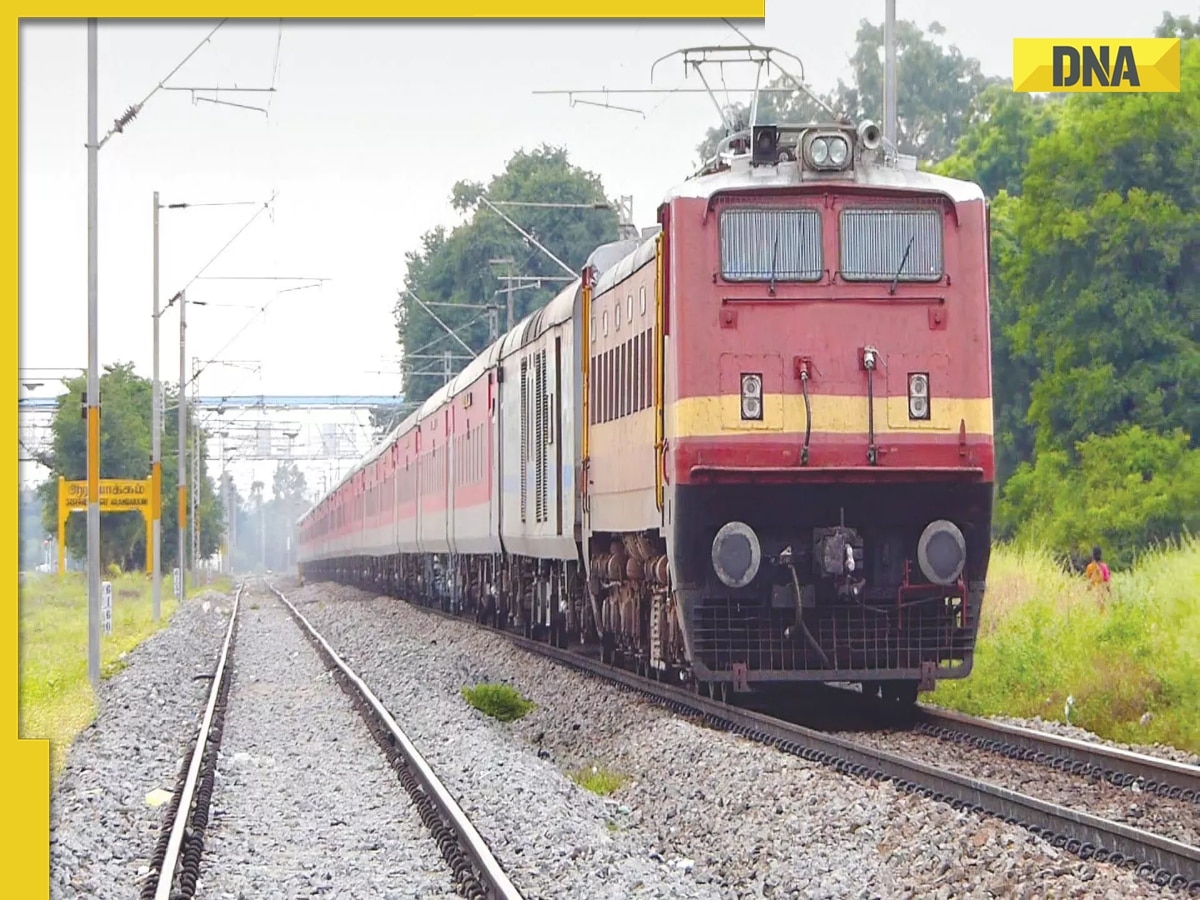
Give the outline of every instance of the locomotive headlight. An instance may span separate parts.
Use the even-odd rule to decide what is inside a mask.
[[[825,133],[813,136],[807,143],[806,158],[809,165],[815,169],[826,170],[837,170],[845,168],[848,162],[849,154],[849,144],[846,136],[839,133]]]
[[[921,535],[918,544],[918,563],[924,575],[935,584],[946,586],[954,584],[961,574],[965,565],[966,555],[965,539],[960,529],[952,522],[943,519],[934,521],[928,524]]]
[[[823,166],[827,162],[829,155],[829,144],[825,138],[817,138],[812,143],[810,147],[810,157],[814,165],[819,166]]]
[[[745,523],[735,521],[727,523],[718,531],[713,540],[711,557],[714,571],[723,584],[731,588],[741,588],[749,584],[757,576],[761,560],[761,546],[753,529]]]
[[[829,142],[829,160],[835,166],[840,167],[845,163],[848,152],[848,147],[845,140],[837,138],[831,138]]]
[[[742,374],[741,381],[741,417],[745,420],[761,420],[763,415],[762,378],[761,374],[754,373]]]
[[[926,420],[930,418],[930,399],[929,378],[927,373],[910,373],[908,377],[908,402],[910,419],[919,420]]]

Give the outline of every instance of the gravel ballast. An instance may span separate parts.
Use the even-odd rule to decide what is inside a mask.
[[[356,709],[282,604],[263,588],[253,586],[243,599],[232,662],[232,679],[197,895],[209,899],[313,897],[419,897],[434,900],[455,897],[451,873],[409,797]]]
[[[649,863],[680,892],[693,885],[721,897],[1026,896],[1150,897],[1167,894],[1132,872],[1055,849],[1026,830],[902,792],[891,785],[852,778],[739,737],[705,728],[599,681],[524,652],[471,624],[434,617],[399,601],[332,584],[316,584],[288,594],[387,704],[410,710],[402,724],[435,755],[498,856],[530,896],[629,896],[628,890],[610,876],[603,886],[586,877],[597,868],[597,844],[585,844],[579,861],[543,860],[543,851],[525,841],[528,870],[515,860],[525,820],[499,819],[495,812],[519,804],[539,807],[542,828],[581,827],[579,811],[604,817],[613,847]],[[483,681],[511,683],[538,706],[524,718],[508,726],[485,717],[460,700],[461,687]],[[596,806],[598,799],[561,776],[593,765],[625,775],[626,784]],[[492,760],[503,758],[507,776],[494,777],[482,751],[487,745]]]
[[[57,898],[127,899],[137,895],[156,842],[163,807],[149,804],[146,796],[157,789],[172,792],[187,744],[195,734],[211,682],[195,677],[212,674],[229,619],[233,598],[211,591],[180,605],[162,630],[150,636],[126,656],[126,668],[101,683],[97,692],[98,718],[74,740],[50,800],[50,897]]]
[[[898,731],[867,734],[850,732],[839,734],[843,739],[863,743],[954,772],[979,779],[1070,808],[1090,813],[1193,846],[1200,846],[1200,805],[1196,801],[1163,797],[1134,787],[1124,788],[1099,779],[1073,774],[1031,761],[1015,760],[994,752],[941,739],[932,735]]]

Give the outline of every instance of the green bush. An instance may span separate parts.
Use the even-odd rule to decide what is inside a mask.
[[[978,715],[1036,716],[1080,726],[1111,740],[1142,744],[1159,742],[1200,753],[1200,668],[1194,664],[1200,656],[1200,540],[1186,538],[1144,552],[1133,571],[1113,571],[1110,594],[1102,608],[1099,595],[1080,577],[1064,571],[1046,551],[1000,546],[993,552],[973,672],[967,679],[941,682],[931,698],[934,703]]]
[[[1181,431],[1159,435],[1135,426],[1110,436],[1091,436],[1077,445],[1078,464],[1074,464],[1064,451],[1042,451],[1034,465],[1022,464],[1005,485],[997,510],[997,533],[1013,537],[1018,545],[1028,548],[1043,547],[1087,557],[1094,543],[1101,545],[1108,563],[1116,568],[1130,568],[1139,554],[1160,543],[1200,529],[1200,450],[1190,448],[1189,436]]]
[[[469,704],[487,715],[504,722],[510,722],[521,718],[536,707],[534,703],[526,699],[517,691],[509,685],[485,683],[462,689],[462,695]]]

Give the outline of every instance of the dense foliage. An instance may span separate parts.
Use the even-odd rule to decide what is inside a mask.
[[[1158,35],[1183,35],[1182,90],[1176,94],[1071,95],[1049,101],[994,89],[977,97],[971,124],[953,155],[936,167],[941,173],[978,181],[991,198],[993,369],[1000,496],[997,533],[1076,555],[1098,542],[1120,566],[1157,541],[1200,527],[1200,188],[1196,168],[1200,153],[1200,51],[1191,19],[1166,16]]]
[[[503,218],[478,200],[482,195],[494,203],[607,204],[603,187],[597,175],[571,165],[564,149],[542,146],[532,152],[517,152],[486,188],[478,183],[460,182],[453,187],[452,205],[468,218],[450,231],[440,225],[423,235],[421,249],[408,253],[405,286],[394,310],[401,348],[405,412],[410,411],[463,367],[470,358],[507,330],[507,301],[501,276],[554,279],[570,278],[569,274]],[[617,239],[617,214],[610,208],[553,208],[499,205],[505,214],[576,273],[597,245]],[[538,286],[513,291],[513,324],[544,304],[563,287],[563,281],[547,280]],[[391,410],[377,410],[373,419],[380,431],[398,420]],[[512,265],[489,262],[511,258]]]

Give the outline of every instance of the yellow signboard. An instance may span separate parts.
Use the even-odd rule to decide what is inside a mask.
[[[129,511],[141,511],[146,525],[146,571],[150,571],[153,565],[152,524],[161,507],[153,478],[143,480],[125,479],[101,479],[99,485],[99,507],[102,512]],[[68,481],[60,476],[58,496],[58,526],[59,574],[65,573],[65,525],[71,512],[86,510],[88,481]]]
[[[1179,92],[1181,88],[1181,41],[1177,38],[1109,39],[1046,39],[1016,38],[1013,44],[1013,90],[1017,92],[1077,92],[1094,93]]]

